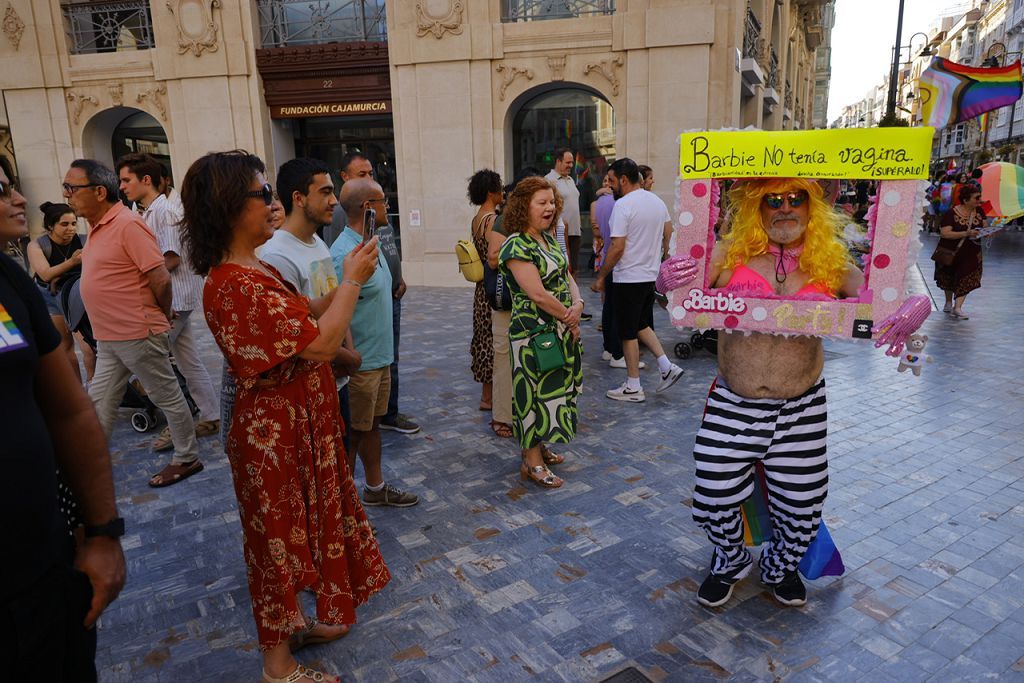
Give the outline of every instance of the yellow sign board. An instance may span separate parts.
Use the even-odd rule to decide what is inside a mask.
[[[798,177],[818,178],[908,180],[928,178],[934,127],[863,128],[793,131],[715,131],[681,134],[680,139],[680,174],[682,178]]]

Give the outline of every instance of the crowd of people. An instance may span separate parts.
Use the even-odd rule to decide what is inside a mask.
[[[0,342],[0,369],[19,389],[1,396],[7,418],[26,426],[10,453],[22,454],[0,500],[33,511],[33,524],[16,532],[15,547],[27,560],[5,569],[3,609],[15,617],[38,594],[62,605],[23,626],[16,617],[0,622],[8,641],[29,643],[12,658],[15,675],[28,675],[53,632],[63,633],[57,666],[94,677],[95,619],[125,583],[125,572],[107,441],[129,378],[135,376],[168,421],[152,448],[173,451],[170,460],[148,480],[151,487],[174,486],[202,472],[199,439],[221,433],[237,497],[253,613],[266,682],[339,680],[298,663],[294,650],[343,637],[356,619],[356,609],[392,579],[363,506],[413,507],[419,496],[384,480],[382,429],[415,434],[420,426],[398,411],[401,302],[407,290],[386,197],[367,158],[354,152],[342,159],[340,193],[325,162],[304,157],[283,163],[272,186],[262,159],[242,151],[209,153],[192,163],[177,192],[160,162],[145,154],[128,154],[111,168],[89,158],[72,161],[63,179],[64,203],[43,203],[44,232],[28,249],[33,278],[0,255],[0,311],[7,326]],[[477,210],[469,229],[478,253],[486,255],[485,276],[474,291],[471,371],[495,436],[518,442],[520,477],[542,488],[559,488],[565,481],[551,470],[569,455],[559,448],[576,437],[584,369],[581,327],[589,318],[577,279],[582,274],[580,197],[570,175],[575,154],[557,149],[550,175],[527,167],[506,187],[495,171],[481,169],[468,180],[467,196]],[[817,532],[827,487],[824,357],[820,338],[723,333],[718,346],[718,367],[694,450],[696,469],[693,516],[714,547],[710,570],[697,595],[702,605],[721,606],[754,564],[743,543],[739,506],[752,493],[755,463],[765,470],[776,533],[759,559],[761,578],[783,605],[802,605],[807,593],[795,570]],[[657,393],[675,386],[684,371],[669,360],[653,328],[657,298],[692,281],[697,268],[689,256],[668,256],[673,223],[649,168],[624,157],[610,164],[589,213],[594,244],[592,290],[601,296],[602,361],[627,371],[623,383],[604,392],[610,400],[643,403],[641,343],[657,364]],[[845,217],[821,184],[799,178],[737,181],[726,193],[730,213],[710,260],[709,286],[737,292],[832,298],[856,296],[864,278],[840,238]],[[961,260],[935,267],[951,315],[964,319],[963,300],[981,281],[979,189],[967,184],[940,221],[942,239]],[[6,163],[0,170],[0,246],[27,235],[26,204]],[[200,312],[225,360],[219,398],[195,345]],[[85,325],[68,324],[68,306],[78,296],[87,312]],[[904,308],[880,329],[918,318]],[[302,591],[315,594],[315,614],[303,609]],[[362,464],[363,485],[356,486],[357,462]],[[76,344],[86,363],[81,377]]]

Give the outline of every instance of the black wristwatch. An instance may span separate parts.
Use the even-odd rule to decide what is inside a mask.
[[[104,524],[98,525],[84,525],[84,533],[86,538],[91,538],[101,536],[109,537],[113,539],[118,539],[124,536],[125,532],[125,524],[123,518],[117,517]]]

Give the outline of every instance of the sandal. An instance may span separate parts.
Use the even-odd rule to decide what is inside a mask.
[[[491,428],[498,437],[503,438],[512,438],[514,435],[511,425],[493,420],[490,423]]]
[[[521,465],[520,476],[523,481],[528,480],[543,488],[560,488],[564,483],[562,479],[554,475],[545,465],[541,465],[529,467],[525,462]]]
[[[492,410],[492,403],[486,403],[481,401],[479,405],[479,410],[484,412],[488,412]]]
[[[263,683],[298,683],[304,678],[319,683],[326,682],[341,683],[341,678],[324,673],[306,667],[298,663],[296,669],[286,676],[281,678],[270,676],[264,668],[262,675]]]
[[[292,634],[289,638],[289,650],[293,653],[309,645],[314,645],[327,643],[344,637],[349,634],[350,628],[348,625],[343,625],[343,630],[339,633],[335,635],[325,635],[314,633],[314,629],[322,624],[316,618],[308,617],[307,624],[303,629]],[[324,623],[323,626],[329,626]]]
[[[191,463],[186,463],[177,465],[171,464],[166,466],[158,473],[152,476],[148,483],[150,487],[158,488],[170,486],[186,479],[200,472],[205,468],[201,461],[197,460]]]
[[[549,466],[561,464],[565,461],[565,457],[559,454],[556,454],[549,450],[547,446],[543,445],[541,447],[541,453],[544,463]]]

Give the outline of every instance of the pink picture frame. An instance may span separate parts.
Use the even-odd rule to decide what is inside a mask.
[[[718,216],[718,179],[689,177],[677,180],[673,235],[670,240],[670,255],[688,254],[698,262],[698,274],[693,284],[670,292],[668,310],[672,324],[678,328],[734,330],[786,335],[797,335],[853,339],[870,339],[872,326],[894,312],[906,298],[905,282],[908,269],[914,267],[921,244],[919,236],[925,203],[926,180],[881,180],[878,187],[876,209],[869,212],[868,238],[870,249],[865,259],[865,282],[856,298],[825,300],[789,298],[774,295],[757,297],[741,296],[708,287],[707,276],[711,253],[715,243],[714,227]]]

